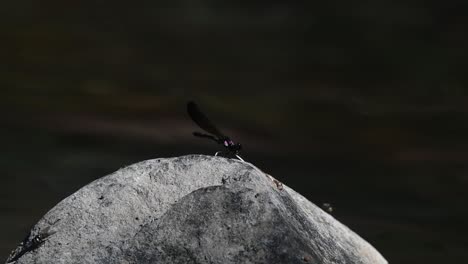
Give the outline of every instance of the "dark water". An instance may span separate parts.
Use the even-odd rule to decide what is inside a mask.
[[[199,153],[212,154],[218,149],[213,144],[189,136],[195,127],[185,114],[185,101],[195,99],[224,130],[245,145],[244,158],[296,190],[316,204],[331,203],[335,209],[334,216],[369,241],[392,263],[468,263],[467,197],[468,177],[468,80],[466,76],[468,38],[466,12],[467,6],[463,1],[357,2],[247,1],[218,3],[213,1],[144,1],[139,4],[115,1],[111,4],[93,1],[66,2],[22,0],[1,4],[0,79],[0,219],[1,223],[0,258],[5,258],[38,219],[59,201],[91,181],[132,163],[146,159]]]

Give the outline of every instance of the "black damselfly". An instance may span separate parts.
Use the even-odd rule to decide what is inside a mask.
[[[219,144],[221,144],[227,149],[229,153],[237,157],[240,161],[245,161],[238,155],[242,147],[241,144],[233,142],[230,138],[226,136],[215,126],[211,122],[200,110],[196,104],[191,100],[187,105],[187,111],[192,120],[197,124],[200,128],[209,133],[209,134],[202,133],[198,132],[193,132],[193,136],[210,139],[214,141]],[[215,156],[218,155],[219,152],[216,152]]]

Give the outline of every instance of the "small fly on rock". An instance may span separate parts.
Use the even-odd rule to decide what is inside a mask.
[[[56,221],[49,226],[39,231],[36,235],[32,236],[31,231],[29,231],[28,235],[24,238],[23,242],[20,243],[16,249],[11,252],[9,256],[6,263],[11,263],[16,261],[20,258],[26,253],[31,252],[35,250],[44,244],[51,235],[52,235],[58,232],[50,230],[52,226],[54,226],[61,219],[57,219]]]
[[[52,231],[50,230],[51,226],[48,226],[39,232],[37,235],[31,236],[31,232],[28,233],[28,234],[23,241],[19,244],[17,248],[11,252],[8,258],[6,263],[11,263],[16,261],[25,254],[29,252],[31,252],[38,248],[52,235],[56,233],[56,231]]]

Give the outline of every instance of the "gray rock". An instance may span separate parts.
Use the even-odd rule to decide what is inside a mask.
[[[93,182],[84,187],[58,204],[43,217],[32,230],[30,235],[16,250],[16,263],[224,263],[387,263],[383,257],[367,242],[322,210],[291,189],[281,184],[249,163],[219,157],[193,155],[176,158],[149,160],[132,165]]]

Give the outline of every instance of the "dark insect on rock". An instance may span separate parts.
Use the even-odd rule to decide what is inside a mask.
[[[210,134],[195,132],[192,134],[197,137],[210,139],[224,146],[228,153],[238,158],[239,160],[244,161],[239,155],[240,150],[241,151],[242,147],[240,143],[236,143],[229,138],[220,131],[205,115],[193,101],[189,101],[187,105],[187,111],[192,120],[202,129]],[[219,152],[214,155],[217,156]]]
[[[55,231],[50,231],[50,226],[41,231],[36,235],[35,236],[31,236],[31,232],[28,233],[28,234],[22,242],[18,245],[16,249],[11,252],[7,260],[7,263],[11,263],[16,261],[21,257],[28,252],[29,252],[33,251],[39,247],[46,241],[48,237],[56,233]]]

